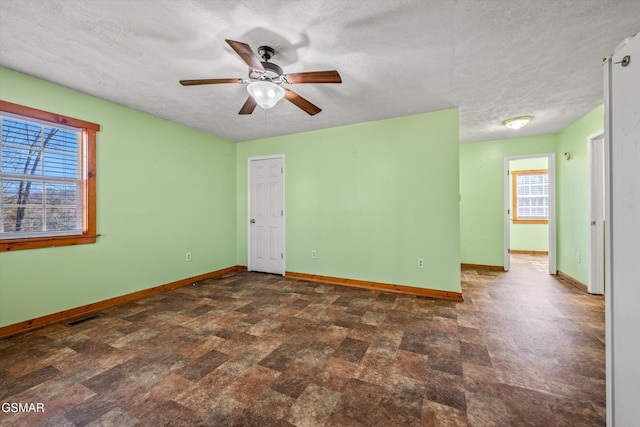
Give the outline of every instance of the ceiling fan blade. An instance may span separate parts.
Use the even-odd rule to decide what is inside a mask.
[[[242,42],[225,39],[225,40],[231,47],[243,60],[251,69],[265,73],[264,72],[266,71],[261,63],[260,59],[255,55],[248,44]]]
[[[252,114],[257,105],[257,104],[254,98],[253,98],[250,94],[239,112],[240,115],[248,115]]]
[[[207,79],[185,80],[180,80],[180,84],[184,86],[198,85],[215,84],[238,83],[243,83],[243,80],[238,78],[224,78],[220,79]]]
[[[326,71],[321,71],[307,72],[287,74],[285,77],[286,81],[291,84],[310,83],[343,83],[337,70],[328,70]]]
[[[307,100],[296,93],[288,89],[285,89],[285,98],[289,101],[303,110],[312,116],[322,111],[321,109]]]

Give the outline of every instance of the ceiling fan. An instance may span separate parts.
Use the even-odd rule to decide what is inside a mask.
[[[239,112],[242,115],[252,114],[257,104],[266,109],[271,108],[283,97],[310,115],[314,115],[320,112],[320,108],[290,89],[281,87],[282,83],[291,84],[316,83],[343,83],[337,70],[318,71],[284,74],[281,67],[269,61],[275,53],[274,49],[268,46],[262,46],[258,48],[258,53],[262,59],[262,61],[255,55],[249,45],[242,42],[224,39],[249,67],[249,80],[234,78],[180,80],[180,84],[186,86],[235,83],[240,84],[248,84],[247,89],[250,94]]]

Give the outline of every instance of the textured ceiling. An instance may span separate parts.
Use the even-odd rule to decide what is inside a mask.
[[[0,65],[234,141],[242,141],[458,107],[460,111],[460,141],[471,142],[557,132],[602,102],[602,60],[625,38],[640,31],[640,0],[163,0],[1,0],[0,5]],[[324,110],[313,118],[285,100],[266,112],[259,108],[250,116],[237,115],[247,96],[246,87],[238,84],[182,87],[177,80],[206,78],[247,77],[247,67],[225,42],[225,38],[242,41],[255,48],[268,44],[277,50],[272,61],[284,68],[285,73],[337,69],[342,75],[343,85],[295,85],[291,88]],[[535,117],[530,125],[516,133],[499,125],[507,117],[527,114]]]

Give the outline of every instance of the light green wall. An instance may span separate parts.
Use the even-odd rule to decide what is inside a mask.
[[[604,106],[599,106],[566,128],[558,134],[557,157],[557,196],[558,200],[557,209],[557,269],[586,285],[588,278],[589,211],[589,179],[587,149],[588,145],[587,138],[603,129],[604,119]],[[572,155],[570,160],[566,160],[562,154],[570,150]],[[576,259],[576,254],[580,254],[580,263]]]
[[[235,144],[228,141],[12,71],[0,67],[0,99],[101,124],[97,137],[97,231],[101,236],[96,244],[0,253],[0,326],[11,324],[223,268],[236,264],[236,243]],[[185,252],[192,252],[193,261],[185,262]]]
[[[460,212],[460,233],[461,237],[460,250],[462,263],[499,266],[503,266],[504,227],[503,220],[504,190],[504,158],[508,156],[548,153],[556,152],[557,137],[555,133],[539,136],[517,138],[479,143],[461,144],[460,149],[460,191],[461,195]]]
[[[459,270],[458,183],[458,110],[436,112],[242,143],[237,147],[238,217],[238,260],[240,264],[247,264],[247,157],[285,153],[286,270],[291,271],[460,292]],[[419,270],[416,265],[417,258],[425,258],[425,267]],[[317,259],[311,259],[311,250],[317,250]]]
[[[540,251],[547,252],[549,247],[548,224],[530,224],[516,223],[510,222],[510,249],[515,250]],[[548,169],[548,162],[547,158],[527,158],[523,159],[511,160],[509,166],[509,171],[532,170]],[[509,183],[509,193],[510,207],[513,203],[513,194],[512,181],[510,178]],[[511,219],[513,219],[513,208],[511,211]]]

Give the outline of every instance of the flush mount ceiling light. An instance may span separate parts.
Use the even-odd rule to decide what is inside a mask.
[[[503,125],[509,128],[514,130],[518,130],[523,127],[527,125],[532,118],[531,116],[518,116],[520,117],[515,117],[507,119],[502,122]]]
[[[247,90],[259,106],[266,110],[276,105],[278,101],[284,97],[285,93],[284,89],[278,85],[268,80],[262,80],[260,81],[252,82],[247,86]]]

